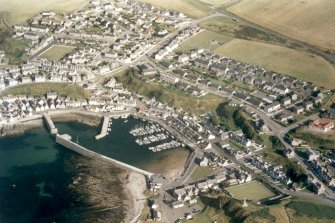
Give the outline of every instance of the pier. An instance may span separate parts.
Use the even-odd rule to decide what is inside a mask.
[[[58,133],[58,129],[55,126],[48,113],[44,113],[43,116],[44,122],[46,125],[51,135],[52,134],[54,135]]]
[[[110,117],[108,116],[104,116],[104,118],[100,134],[96,136],[95,137],[96,140],[98,140],[106,136],[107,135],[109,120],[110,122]]]
[[[72,139],[70,135],[66,134],[61,135],[57,134],[56,137],[56,142],[61,145],[78,153],[87,157],[94,159],[99,160],[106,163],[119,166],[127,170],[134,171],[144,175],[148,175],[146,176],[150,177],[155,174],[141,169],[122,162],[116,160],[111,158],[94,152],[81,146],[78,144],[71,141],[71,139]]]

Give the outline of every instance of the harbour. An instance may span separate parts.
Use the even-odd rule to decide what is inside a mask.
[[[59,222],[63,214],[77,210],[78,205],[84,209],[90,210],[90,208],[76,202],[76,191],[80,189],[81,182],[78,177],[72,178],[79,173],[77,167],[67,167],[71,163],[81,166],[87,161],[80,155],[56,143],[54,136],[50,135],[46,128],[41,127],[26,131],[23,135],[0,138],[0,160],[1,164],[0,173],[0,206],[4,211],[0,218],[0,222],[12,223],[20,215],[20,222],[40,222],[44,220],[42,207],[51,207],[47,214],[51,220]],[[95,136],[101,132],[99,126],[92,126],[69,120],[65,123],[59,118],[51,117],[59,134],[68,134],[72,136],[72,141],[99,154],[151,172],[166,175],[173,172],[181,171],[190,152],[188,150],[179,148],[153,153],[148,146],[139,145],[135,142],[136,138],[128,132],[135,126],[149,123],[132,117],[113,119],[109,127],[113,130],[103,138],[95,141]],[[72,190],[68,192],[67,185],[71,185]],[[73,161],[79,158],[82,161]],[[87,215],[91,214],[88,210]]]

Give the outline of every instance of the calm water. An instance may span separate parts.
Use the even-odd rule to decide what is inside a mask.
[[[76,195],[68,193],[66,186],[71,182],[74,175],[73,170],[66,169],[65,163],[70,161],[71,157],[76,156],[76,154],[63,147],[58,145],[54,142],[54,138],[50,136],[44,128],[30,130],[21,136],[0,138],[0,223],[25,222],[64,222],[64,218],[74,205],[79,206],[84,204],[75,203]],[[112,129],[111,133],[106,137],[97,141],[94,138],[98,131],[97,127],[92,127],[75,122],[61,123],[56,123],[60,133],[66,133],[72,136],[75,142],[78,138],[79,143],[87,148],[127,163],[143,168],[152,161],[166,156],[174,150],[154,153],[146,149],[147,147],[137,145],[134,141],[134,137],[129,134],[129,130],[141,121],[129,117],[127,124],[121,119],[113,120]]]

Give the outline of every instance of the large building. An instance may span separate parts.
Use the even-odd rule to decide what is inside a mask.
[[[326,132],[333,129],[334,128],[334,124],[333,120],[324,118],[320,118],[316,120],[309,124],[309,128],[314,130]]]

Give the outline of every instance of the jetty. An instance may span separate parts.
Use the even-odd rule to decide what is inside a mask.
[[[95,136],[95,139],[98,140],[106,136],[107,135],[108,127],[109,127],[108,124],[109,126],[110,117],[108,116],[104,116],[103,122],[100,134]]]
[[[43,116],[43,118],[44,122],[50,133],[50,134],[54,135],[58,133],[58,129],[55,126],[53,122],[48,113],[44,113]]]
[[[66,134],[61,135],[57,134],[56,137],[56,142],[61,145],[78,153],[87,157],[94,159],[99,160],[106,163],[119,166],[124,169],[137,172],[141,174],[146,175],[150,177],[155,174],[141,169],[122,162],[103,155],[99,154],[88,149],[72,141],[71,142],[72,138],[70,135]]]

